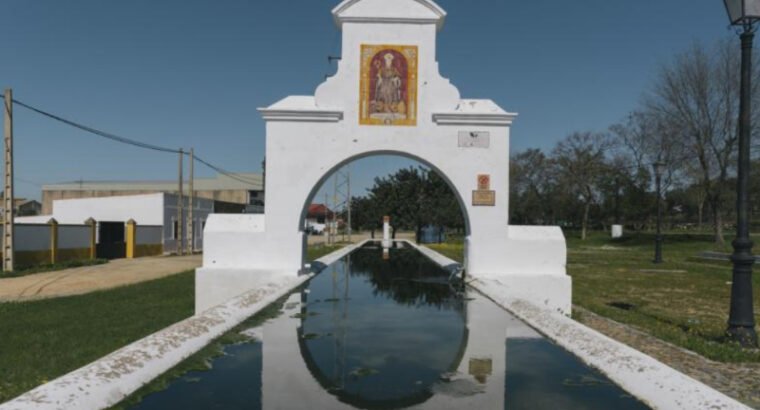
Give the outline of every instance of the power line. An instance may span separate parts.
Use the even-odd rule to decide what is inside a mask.
[[[47,112],[24,103],[18,100],[14,99],[13,102],[18,105],[44,116],[66,124],[79,129],[114,141],[142,148],[154,150],[156,151],[175,154],[181,152],[178,150],[159,146],[138,141],[123,137],[84,125],[75,122]]]
[[[15,177],[16,180],[20,182],[24,183],[38,187],[42,187],[44,185],[42,184],[34,181],[28,180],[23,178]]]
[[[15,99],[13,99],[13,103],[44,116],[89,133],[117,142],[137,147],[166,153],[177,154],[181,152],[179,149],[173,149],[143,142],[124,137],[75,122],[32,106]],[[223,169],[200,158],[195,156],[196,161],[219,173],[238,181],[250,185],[257,185],[261,183],[255,181],[246,179]],[[189,153],[183,153],[183,155],[189,155]]]
[[[245,179],[245,178],[225,170],[206,161],[200,158],[196,155],[194,160],[219,173],[236,180],[240,182],[245,183],[251,185],[258,185],[261,183],[250,180]]]

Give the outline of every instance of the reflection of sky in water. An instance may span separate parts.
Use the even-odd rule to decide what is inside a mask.
[[[228,346],[225,350],[225,355],[213,360],[213,371],[203,372],[191,372],[174,382],[167,390],[148,396],[132,409],[154,409],[158,410],[175,409],[260,409],[262,397],[262,343],[255,342],[241,345]]]
[[[554,410],[559,409],[608,409],[623,410],[648,408],[614,384],[598,371],[586,367],[582,362],[559,347],[544,339],[511,339],[506,342],[507,362],[505,389],[505,408],[516,409]]]
[[[446,277],[445,272],[432,265],[415,263],[402,266],[382,261],[380,250],[362,249],[352,256],[353,263],[351,274],[347,276],[342,263],[332,267],[309,283],[308,303],[301,334],[316,337],[305,341],[309,356],[314,362],[321,383],[335,390],[338,395],[360,396],[368,402],[364,405],[372,406],[372,401],[407,400],[429,396],[430,387],[439,380],[441,374],[456,369],[465,342],[466,330],[462,305],[454,303],[436,306],[421,301],[453,299],[457,297],[446,284],[427,284],[428,293],[393,293],[396,287],[409,289],[408,277]],[[417,251],[409,250],[392,250],[391,260]],[[378,292],[377,281],[384,281],[385,292]],[[373,265],[366,266],[367,255],[372,259]],[[403,298],[406,303],[400,304],[393,300]],[[388,281],[389,276],[398,280]]]
[[[646,409],[602,375],[584,366],[577,358],[531,331],[516,331],[524,325],[492,303],[477,295],[468,303],[469,325],[465,327],[465,303],[448,285],[424,283],[443,273],[421,255],[409,250],[394,250],[390,261],[382,261],[379,248],[359,251],[352,255],[352,272],[347,276],[341,261],[310,281],[307,292],[300,294],[304,308],[299,310],[295,302],[284,314],[260,327],[265,345],[257,341],[225,347],[225,356],[213,359],[213,369],[206,372],[192,372],[174,381],[167,390],[146,397],[135,409],[260,409],[265,405],[274,408],[333,408],[339,400],[360,408],[400,408],[418,403],[425,409],[564,409]],[[488,367],[485,385],[473,378],[474,364]],[[506,326],[511,326],[512,334],[532,334],[531,339],[508,339],[504,345]],[[447,382],[440,376],[453,370],[459,370],[446,376]],[[316,390],[311,389],[303,379],[309,380]],[[325,396],[335,401],[324,402]],[[503,355],[506,350],[506,370]]]

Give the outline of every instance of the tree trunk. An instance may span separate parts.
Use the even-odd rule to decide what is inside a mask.
[[[713,208],[714,230],[715,239],[715,243],[719,245],[725,245],[725,240],[723,235],[722,216],[720,210],[720,206],[714,205],[711,207]]]
[[[713,233],[715,237],[715,243],[719,245],[723,245],[727,242],[723,237],[723,217],[721,214],[720,209],[719,200],[715,199],[710,201],[710,207],[713,213]]]
[[[698,231],[702,232],[703,224],[703,217],[704,201],[700,201],[698,207]]]
[[[375,239],[375,228],[372,228],[371,231],[371,239]]]
[[[582,240],[586,240],[587,236],[587,227],[590,209],[590,202],[587,202],[584,209],[584,213],[582,223],[582,229],[581,238]]]

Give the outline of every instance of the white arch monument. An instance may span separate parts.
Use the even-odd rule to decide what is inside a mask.
[[[338,168],[357,158],[379,154],[397,154],[416,159],[438,171],[458,196],[467,222],[465,269],[470,277],[495,279],[508,286],[510,296],[570,314],[571,281],[565,270],[566,248],[560,228],[508,226],[509,161],[510,127],[516,117],[488,99],[462,99],[456,87],[440,75],[436,58],[436,38],[447,13],[431,0],[345,0],[331,12],[342,33],[342,57],[336,74],[318,87],[314,96],[290,96],[260,111],[266,123],[266,215],[212,215],[206,224],[203,265],[196,273],[196,309],[198,313],[252,289],[303,271],[306,237],[303,231],[303,215],[320,185]]]

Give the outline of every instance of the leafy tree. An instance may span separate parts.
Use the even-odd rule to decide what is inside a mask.
[[[422,167],[412,167],[399,170],[395,173],[384,177],[376,178],[374,184],[366,198],[355,198],[353,203],[355,208],[362,213],[355,226],[375,229],[381,226],[383,216],[390,216],[392,221],[392,234],[395,239],[397,228],[414,230],[418,241],[421,239],[422,229],[426,226],[430,225],[460,229],[465,226],[459,202],[446,181],[433,171]]]

